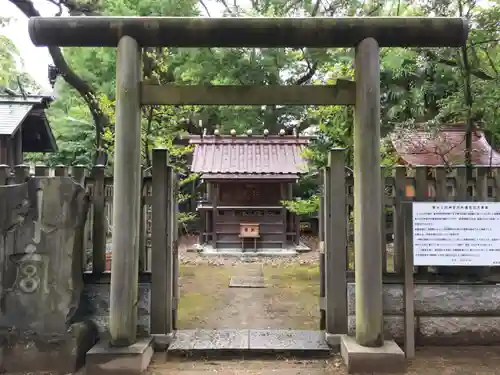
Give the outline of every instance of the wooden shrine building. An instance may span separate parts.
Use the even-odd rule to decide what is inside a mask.
[[[301,155],[310,138],[291,135],[285,135],[283,130],[279,135],[254,135],[236,136],[233,130],[230,136],[215,135],[191,138],[189,142],[195,146],[191,171],[199,174],[206,187],[206,196],[198,206],[201,221],[200,236],[200,245],[210,245],[214,250],[235,249],[255,251],[271,249],[287,249],[299,245],[300,231],[299,218],[282,205],[280,201],[292,199],[292,185],[297,182],[299,175],[307,171],[307,163]]]
[[[57,151],[57,145],[45,112],[54,99],[50,96],[30,95],[0,94],[0,164],[11,165],[15,165],[22,164],[24,160],[23,153],[30,152],[40,152],[44,153]]]

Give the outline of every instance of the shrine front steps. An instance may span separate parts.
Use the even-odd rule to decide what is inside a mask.
[[[88,352],[85,370],[86,374],[99,375],[139,375],[145,373],[153,355],[153,350],[166,352],[166,360],[182,357],[192,360],[200,359],[204,360],[283,359],[290,358],[307,360],[331,357],[340,352],[347,367],[348,373],[398,373],[405,372],[406,362],[404,354],[397,345],[387,340],[383,348],[367,348],[357,345],[354,339],[345,335],[326,335],[321,331],[277,330],[242,329],[225,329],[211,330],[198,329],[194,330],[181,330],[169,335],[154,335],[140,340],[132,346],[124,348],[110,348],[106,342],[100,342]]]
[[[258,359],[283,357],[312,359],[316,358],[328,358],[334,353],[339,353],[340,347],[340,341],[332,348],[326,343],[324,331],[278,330],[244,329],[223,329],[213,330],[198,329],[194,330],[178,330],[167,350],[167,357],[188,357],[192,359]]]

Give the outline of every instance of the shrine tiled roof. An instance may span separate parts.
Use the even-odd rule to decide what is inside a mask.
[[[399,132],[394,132],[391,136],[392,145],[399,156],[405,164],[426,166],[445,165],[465,165],[466,134],[466,128],[465,124],[454,124],[450,125],[442,126],[438,131],[433,131],[421,129],[404,130]],[[474,165],[487,166],[500,166],[500,154],[491,147],[482,131],[475,128],[472,134],[471,160]]]
[[[297,137],[292,135],[274,136],[205,136],[190,139],[190,143],[195,145],[191,170],[193,172],[202,174],[202,178],[295,178],[299,175],[308,172],[307,163],[302,154],[309,141],[309,137]]]

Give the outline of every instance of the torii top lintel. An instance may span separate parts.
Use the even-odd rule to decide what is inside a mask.
[[[468,22],[462,18],[432,17],[347,17],[337,18],[327,17],[305,18],[238,18],[234,17],[220,18],[185,17],[34,17],[29,20],[29,34],[35,46],[112,47],[117,46],[121,37],[126,35],[132,37],[143,47],[260,47],[264,48],[281,47],[294,47],[339,48],[355,46],[364,39],[371,37],[377,40],[381,47],[458,47],[464,45],[468,35]]]

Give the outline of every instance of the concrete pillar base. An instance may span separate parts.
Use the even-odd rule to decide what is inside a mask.
[[[125,347],[110,347],[108,341],[102,340],[96,344],[93,348],[88,351],[86,356],[85,373],[89,375],[139,375],[145,372],[150,363],[154,352],[153,347],[153,337],[139,339],[132,345]]]
[[[327,333],[325,332],[325,340],[327,344],[334,352],[338,353],[340,352],[340,348],[341,336],[343,336],[339,334],[335,334]]]
[[[154,334],[152,335],[153,339],[153,347],[155,352],[164,352],[168,349],[169,345],[173,342],[174,338],[174,333],[171,333],[167,334]]]
[[[349,374],[358,373],[405,373],[407,364],[404,352],[394,341],[390,340],[384,341],[384,345],[378,348],[366,347],[359,345],[354,338],[343,334],[340,339],[340,347],[341,355],[347,368]]]

